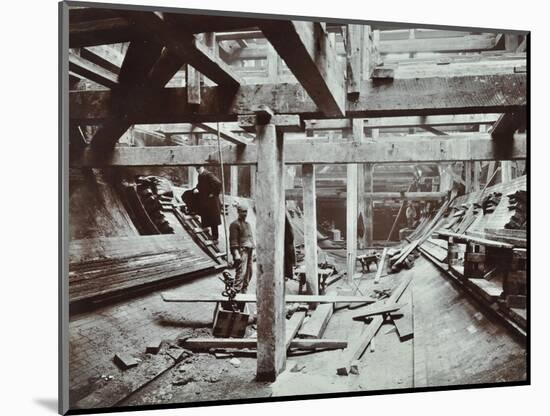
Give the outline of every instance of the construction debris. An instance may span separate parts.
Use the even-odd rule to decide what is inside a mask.
[[[114,361],[117,366],[123,370],[126,370],[130,368],[134,367],[138,365],[138,362],[134,357],[127,353],[121,352],[123,353],[117,353],[114,357]]]

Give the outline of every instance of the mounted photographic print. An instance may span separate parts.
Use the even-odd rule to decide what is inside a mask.
[[[495,29],[225,12],[65,1],[60,4],[60,168],[62,249],[60,267],[60,414],[210,405],[237,402],[290,400],[529,384],[529,32]]]

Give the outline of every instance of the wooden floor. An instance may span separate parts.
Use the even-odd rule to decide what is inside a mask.
[[[392,323],[386,320],[359,362],[360,375],[338,376],[336,370],[346,357],[342,351],[317,352],[304,355],[289,354],[286,369],[273,384],[259,383],[254,380],[255,357],[239,356],[241,366],[237,369],[208,353],[198,354],[194,362],[193,374],[209,374],[223,367],[228,369],[228,373],[222,372],[217,383],[213,385],[197,376],[197,381],[186,386],[173,387],[170,381],[177,376],[177,369],[171,370],[145,388],[127,398],[122,404],[127,405],[158,403],[159,398],[167,398],[167,403],[198,401],[242,399],[248,397],[288,396],[395,389],[446,386],[482,383],[519,382],[526,379],[526,359],[525,348],[500,322],[489,319],[480,310],[477,304],[452,283],[431,262],[419,257],[412,269],[382,278],[377,286],[373,282],[375,270],[355,282],[364,294],[370,294],[374,288],[382,289],[394,287],[411,274],[414,305],[414,338],[401,342]],[[334,312],[324,334],[324,338],[345,338],[352,344],[367,326],[363,322],[353,321],[352,317],[361,313],[360,308],[353,310],[344,309]],[[294,282],[288,281],[287,291],[297,289]],[[296,366],[302,370],[290,371]]]

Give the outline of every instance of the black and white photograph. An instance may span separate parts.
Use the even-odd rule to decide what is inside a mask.
[[[257,402],[330,398],[530,384],[530,153],[530,32],[525,30],[416,23],[273,15],[238,12],[65,1],[59,3],[60,45],[60,174],[62,253],[60,268],[60,413],[85,413]]]

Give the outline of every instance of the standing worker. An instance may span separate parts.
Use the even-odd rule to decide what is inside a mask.
[[[409,201],[407,205],[406,213],[407,225],[409,229],[413,228],[416,216],[416,211],[413,205],[412,201]]]
[[[252,277],[253,269],[252,265],[253,256],[254,242],[251,225],[246,220],[248,209],[244,203],[241,203],[237,206],[238,218],[230,224],[229,231],[230,249],[236,269],[235,274],[236,286],[240,293],[246,293],[250,281]]]
[[[194,194],[198,194],[198,202],[199,214],[201,217],[201,224],[203,228],[210,227],[214,244],[218,244],[219,236],[218,227],[221,223],[221,211],[219,199],[219,195],[221,191],[221,181],[211,172],[204,168],[205,167],[200,165],[196,167],[199,176],[197,185],[193,191]]]

